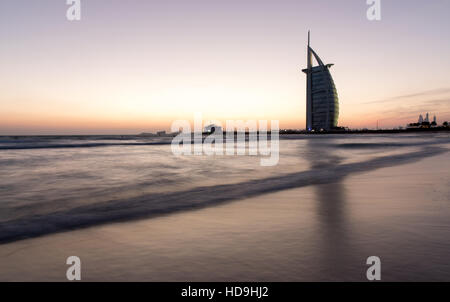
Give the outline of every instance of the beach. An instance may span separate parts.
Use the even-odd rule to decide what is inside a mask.
[[[450,281],[450,185],[449,136],[445,134],[431,137],[419,134],[407,136],[371,136],[318,138],[304,137],[281,140],[280,166],[266,169],[255,166],[258,161],[249,157],[239,158],[240,164],[231,165],[233,158],[223,159],[227,164],[215,162],[215,169],[198,162],[214,160],[203,157],[183,164],[183,174],[191,168],[191,181],[176,181],[176,176],[167,176],[172,185],[151,186],[149,177],[140,189],[102,180],[104,192],[110,187],[119,192],[113,198],[93,188],[88,197],[68,195],[64,200],[53,199],[54,186],[47,192],[33,192],[34,196],[49,197],[37,204],[22,202],[21,207],[11,206],[12,198],[0,205],[15,219],[2,217],[0,221],[0,238],[4,239],[0,247],[0,281],[66,281],[67,257],[78,256],[82,262],[82,281],[366,281],[367,257],[380,256],[383,281]],[[57,182],[71,184],[74,193],[79,189],[71,176],[67,175]],[[46,216],[52,225],[43,232],[26,232],[31,229],[39,229]],[[83,161],[111,148],[91,148]],[[156,146],[161,150],[149,155],[160,159],[167,151],[167,146]],[[164,196],[168,197],[165,211],[159,206],[141,205],[152,202],[164,203]],[[60,223],[57,217],[79,219],[77,223]],[[86,210],[96,210],[96,219],[86,219]],[[139,174],[139,166],[125,160],[123,169],[134,167]],[[170,168],[152,169],[161,174]],[[112,152],[123,152],[120,146],[115,148]],[[142,156],[134,146],[130,150]],[[135,208],[144,213],[136,216]],[[20,156],[20,149],[14,156]]]

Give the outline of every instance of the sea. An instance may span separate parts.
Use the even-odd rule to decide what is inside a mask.
[[[85,279],[98,281],[366,281],[366,257],[380,255],[385,281],[450,281],[450,135],[446,133],[401,133],[395,134],[280,135],[278,165],[262,167],[260,159],[266,155],[176,155],[172,153],[170,137],[110,136],[0,136],[0,281],[43,281],[64,279],[64,256],[79,253],[90,263]]]

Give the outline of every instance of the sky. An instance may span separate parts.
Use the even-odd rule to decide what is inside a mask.
[[[169,130],[174,120],[193,120],[195,113],[201,113],[205,120],[279,120],[280,128],[305,129],[306,77],[300,70],[306,66],[307,31],[311,29],[311,45],[325,63],[335,63],[331,70],[340,98],[339,126],[359,128],[388,128],[402,126],[417,120],[419,114],[437,115],[438,124],[450,119],[450,0],[381,0],[381,21],[368,21],[366,0],[294,0],[166,0],[81,0],[81,21],[67,21],[67,0],[1,0],[0,8],[0,135],[41,134],[128,134]]]

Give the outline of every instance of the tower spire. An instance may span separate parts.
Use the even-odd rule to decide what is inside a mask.
[[[307,69],[303,71],[307,74],[306,92],[307,96],[306,109],[307,114],[306,119],[306,127],[307,131],[311,131],[312,129],[312,75],[312,55],[310,45],[310,30],[308,30],[308,36],[307,57]]]
[[[310,45],[310,30],[308,30],[308,48]]]
[[[312,68],[312,56],[310,44],[310,30],[308,30],[308,38],[307,55],[307,68],[310,69]]]

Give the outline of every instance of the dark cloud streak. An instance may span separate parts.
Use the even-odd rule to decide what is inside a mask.
[[[438,88],[440,89],[436,89],[419,92],[416,93],[403,95],[390,98],[382,100],[372,101],[366,102],[362,104],[373,104],[380,103],[397,101],[412,98],[420,97],[433,96],[440,95],[444,94],[450,94],[450,93],[450,88]],[[450,95],[449,96],[448,100],[446,101],[450,101]]]

